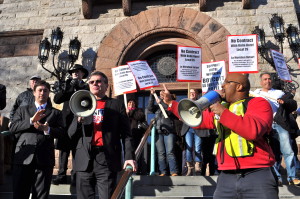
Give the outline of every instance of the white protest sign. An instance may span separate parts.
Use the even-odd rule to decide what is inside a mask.
[[[142,60],[138,60],[134,61],[128,62],[127,63],[131,70],[141,90],[153,87],[159,86],[158,80],[146,61]]]
[[[271,48],[271,53],[276,69],[277,72],[280,79],[288,81],[292,81],[286,63],[285,59],[282,53],[279,52],[272,49]]]
[[[218,62],[202,63],[202,92],[205,93],[211,90],[219,90],[223,89],[221,87],[226,76],[225,61],[216,61]]]
[[[229,72],[255,73],[258,72],[258,66],[257,45],[257,35],[255,34],[251,34],[247,35],[231,35],[227,36],[227,42],[229,61]]]
[[[177,81],[199,82],[201,81],[201,68],[202,56],[202,52],[200,47],[193,47],[177,46]]]
[[[114,92],[115,96],[120,95],[125,93],[136,92],[136,86],[135,79],[128,65],[123,65],[121,66],[112,68],[112,72],[113,84]]]

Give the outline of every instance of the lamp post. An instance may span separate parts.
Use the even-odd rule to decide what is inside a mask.
[[[50,42],[49,41],[47,37],[43,40],[41,42],[40,41],[38,58],[43,69],[51,74],[51,78],[52,76],[56,77],[57,81],[54,84],[53,89],[54,93],[63,88],[64,84],[68,71],[69,70],[71,69],[78,58],[81,46],[81,44],[77,37],[73,38],[75,39],[70,40],[69,47],[68,56],[69,60],[68,64],[63,65],[61,64],[55,64],[55,56],[59,52],[63,38],[63,33],[59,27],[55,28],[57,29],[52,30]],[[51,51],[52,57],[52,61],[53,69],[52,71],[46,68],[45,64],[48,60],[50,51]]]
[[[299,53],[298,51],[300,47],[300,42],[298,30],[296,27],[291,24],[289,24],[285,34],[284,22],[282,17],[277,15],[278,14],[272,14],[272,18],[270,20],[270,27],[272,28],[272,32],[274,37],[276,41],[280,43],[279,49],[282,54],[283,52],[283,44],[286,37],[289,43],[289,47],[293,54],[291,58],[286,61],[286,63],[287,63],[293,59],[297,60],[296,59],[298,54],[298,58],[299,57]],[[273,59],[270,54],[270,49],[266,44],[265,37],[265,33],[263,29],[261,29],[257,26],[256,25],[254,29],[252,32],[253,34],[257,34],[258,38],[258,51],[262,58],[268,62],[273,68],[276,72],[276,68]],[[287,91],[293,89],[299,88],[299,84],[297,82],[293,81],[293,83],[288,82],[284,82],[280,80],[276,80],[279,81],[284,86],[283,90]],[[290,72],[295,70],[288,66],[288,69]]]

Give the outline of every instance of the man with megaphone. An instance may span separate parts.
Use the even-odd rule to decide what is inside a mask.
[[[202,114],[202,122],[196,127],[202,129],[209,129],[216,128],[219,135],[216,141],[215,150],[218,166],[218,168],[221,172],[218,178],[216,189],[214,195],[214,199],[234,199],[270,198],[274,199],[278,198],[278,190],[277,179],[272,166],[275,162],[274,155],[268,141],[269,134],[272,128],[272,109],[269,103],[263,98],[259,97],[253,98],[249,98],[250,83],[247,75],[240,73],[229,73],[223,83],[222,89],[219,93],[223,100],[222,104],[218,101],[210,105],[208,109],[204,110]],[[169,91],[165,88],[166,95],[165,100],[169,106],[169,110],[179,117],[178,102],[170,100]],[[195,114],[195,110],[190,113]]]
[[[88,97],[88,95],[75,93],[71,98],[70,104],[75,116],[68,130],[69,137],[77,142],[75,157],[75,162],[76,182],[77,199],[94,199],[96,194],[95,187],[98,189],[99,198],[104,199],[110,199],[116,185],[117,174],[122,168],[121,162],[122,156],[122,151],[121,138],[124,144],[125,159],[124,168],[128,165],[131,165],[134,172],[137,170],[135,160],[132,135],[130,127],[129,119],[126,114],[125,105],[120,101],[106,96],[106,92],[108,88],[108,79],[106,75],[99,71],[94,71],[88,80],[90,92],[92,96]],[[86,103],[93,106],[82,112],[81,107],[76,105],[75,101],[80,102],[84,108]],[[90,109],[95,110],[90,114],[86,114]],[[81,115],[85,117],[77,117]]]

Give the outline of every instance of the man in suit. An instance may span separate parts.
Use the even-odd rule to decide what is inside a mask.
[[[121,160],[122,154],[121,138],[124,144],[125,160],[123,168],[130,164],[135,172],[136,170],[136,164],[134,155],[132,133],[131,133],[129,120],[126,114],[125,107],[121,101],[107,97],[105,94],[108,88],[108,78],[103,72],[95,71],[90,75],[89,82],[89,86],[91,93],[97,98],[97,107],[93,115],[85,118],[75,117],[69,128],[68,133],[72,140],[77,140],[77,144],[75,156],[76,185],[77,199],[95,199],[95,186],[97,187],[100,199],[110,199],[116,185],[117,174],[122,168]]]
[[[76,64],[72,69],[68,71],[72,78],[71,78],[66,81],[66,85],[65,89],[61,90],[55,94],[54,99],[54,103],[59,104],[64,103],[62,111],[63,116],[64,124],[67,129],[71,123],[73,118],[73,114],[70,109],[69,105],[69,101],[71,97],[76,91],[81,90],[89,90],[88,85],[82,80],[88,76],[88,72],[82,65]],[[74,151],[75,153],[74,145],[77,143],[72,143],[67,136],[66,140],[57,140],[56,145],[56,149],[60,150],[59,153],[59,169],[58,174],[56,178],[52,180],[52,184],[59,185],[67,182],[66,171],[67,173],[68,158],[70,154],[70,150],[72,150],[72,156],[75,156]],[[72,169],[71,174],[71,184],[75,186],[75,173]],[[72,162],[74,168],[74,159]]]
[[[53,108],[47,101],[49,99],[50,85],[44,81],[38,81],[33,88],[33,94],[35,98],[35,102],[28,105],[19,107],[14,115],[10,128],[10,131],[15,134],[17,141],[14,158],[13,185],[13,199],[28,199],[31,191],[32,194],[31,199],[47,199],[49,194],[53,169],[55,161],[54,150],[54,138],[63,138],[64,134],[61,112]]]
[[[0,84],[0,110],[4,109],[6,106],[6,89],[5,85]]]

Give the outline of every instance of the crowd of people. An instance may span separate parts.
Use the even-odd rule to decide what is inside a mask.
[[[64,103],[62,111],[55,109],[50,99],[50,85],[38,75],[32,76],[29,81],[30,88],[23,92],[17,97],[10,113],[10,122],[9,127],[15,138],[15,150],[13,159],[13,187],[14,199],[28,199],[31,192],[33,198],[48,199],[51,183],[57,185],[67,183],[67,169],[68,158],[71,151],[72,157],[71,185],[76,186],[77,199],[95,198],[96,188],[101,199],[109,199],[116,186],[118,172],[130,165],[135,173],[142,175],[147,175],[149,171],[146,163],[150,157],[142,155],[139,160],[135,160],[135,152],[148,126],[145,111],[139,107],[136,98],[129,99],[125,105],[121,100],[111,98],[106,95],[108,87],[108,77],[100,71],[95,71],[90,74],[82,65],[77,64],[69,71],[70,77],[66,82],[65,87],[55,94],[53,101],[57,104]],[[214,199],[235,198],[278,198],[278,186],[282,186],[283,182],[280,171],[282,156],[286,165],[288,185],[300,185],[300,181],[297,176],[297,166],[299,162],[297,155],[298,151],[295,139],[300,132],[293,113],[297,110],[297,103],[293,98],[296,93],[287,93],[272,88],[272,79],[270,73],[260,73],[260,80],[261,88],[254,91],[255,98],[249,92],[251,87],[248,75],[240,73],[230,73],[226,77],[219,93],[221,101],[213,104],[203,112],[203,121],[198,127],[191,127],[181,120],[178,111],[178,103],[175,96],[164,85],[157,98],[155,89],[151,87],[148,104],[146,111],[154,114],[156,135],[155,143],[157,158],[157,175],[166,176],[219,175],[216,190],[214,194]],[[70,111],[69,100],[74,93],[81,90],[89,90],[96,99],[96,108],[95,113],[87,117],[79,117]],[[56,178],[52,179],[53,168],[55,163],[54,149],[59,149],[59,170]],[[188,99],[195,101],[201,97],[201,90],[192,87],[188,93]],[[5,86],[0,85],[1,100],[6,93]],[[6,103],[1,101],[1,110],[5,107]]]

